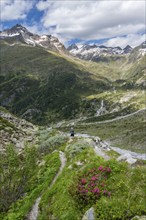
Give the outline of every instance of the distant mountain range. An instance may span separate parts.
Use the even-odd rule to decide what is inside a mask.
[[[39,46],[44,48],[50,50],[62,53],[67,53],[68,55],[68,50],[71,55],[72,55],[82,59],[96,61],[107,61],[108,57],[112,57],[114,60],[117,59],[122,56],[127,55],[128,55],[135,49],[128,45],[123,49],[121,47],[117,46],[113,47],[109,47],[102,45],[95,45],[85,44],[78,46],[75,44],[70,45],[66,50],[65,46],[59,41],[59,39],[51,35],[41,35],[31,33],[31,32],[21,25],[17,24],[11,28],[3,31],[0,31],[0,39],[2,39],[6,41],[12,45],[21,43],[25,43],[29,45],[35,46]],[[140,45],[139,52],[139,56],[143,56],[146,52],[146,42],[144,42]]]
[[[120,56],[129,55],[135,49],[128,45],[123,49],[120,47],[107,47],[103,45],[99,46],[95,45],[96,44],[92,45],[86,44],[78,46],[76,44],[72,44],[72,45],[68,47],[69,52],[74,56],[76,56],[82,59],[89,60],[98,61],[102,61],[102,57],[105,61],[107,57],[111,57],[115,58]],[[146,42],[143,42],[140,46],[139,51],[139,55],[144,55],[146,52]]]

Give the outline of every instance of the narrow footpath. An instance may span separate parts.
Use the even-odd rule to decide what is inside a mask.
[[[39,196],[36,200],[31,210],[27,216],[26,220],[37,220],[39,212],[39,205],[41,198],[41,196]],[[65,154],[61,151],[60,150],[59,154],[61,162],[61,164],[60,168],[58,172],[54,178],[50,186],[48,187],[51,188],[53,186],[56,181],[58,177],[62,172],[63,168],[65,167],[66,161]]]

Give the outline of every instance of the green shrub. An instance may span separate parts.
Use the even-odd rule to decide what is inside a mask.
[[[21,198],[11,205],[11,206],[8,212],[7,213],[3,213],[0,215],[0,219],[7,220],[20,220],[25,219],[25,217],[32,207],[38,197],[43,192],[48,188],[59,169],[61,163],[59,159],[59,154],[58,152],[54,152],[54,153],[44,156],[43,159],[45,163],[39,167],[38,171],[35,176],[36,181],[37,182],[33,183],[31,181],[30,186],[27,191]],[[31,166],[29,168],[32,172]]]
[[[66,148],[66,152],[68,157],[71,158],[78,154],[79,153],[83,150],[90,147],[90,146],[87,142],[79,141],[72,144],[69,144]]]
[[[39,149],[40,152],[45,154],[48,153],[49,153],[56,149],[56,147],[60,147],[62,145],[66,142],[68,138],[66,136],[62,135],[56,135],[52,137],[50,137],[44,141],[40,144]]]

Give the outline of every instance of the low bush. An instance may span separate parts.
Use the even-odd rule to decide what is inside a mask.
[[[101,197],[103,196],[107,196],[109,197],[111,196],[111,192],[108,191],[108,187],[107,180],[111,171],[112,170],[108,167],[98,166],[100,167],[91,169],[81,176],[79,176],[77,182],[74,187],[74,189],[73,191],[71,186],[70,191],[70,192],[74,198],[78,201],[78,203],[86,205],[94,203]]]
[[[40,144],[39,149],[40,153],[45,153],[43,154],[49,153],[51,152],[65,143],[66,143],[66,142],[68,138],[66,136],[62,135],[57,135],[50,137],[44,141]]]
[[[71,158],[78,154],[79,153],[83,150],[90,147],[90,146],[87,142],[79,141],[72,144],[69,144],[66,148],[66,152],[68,157]]]

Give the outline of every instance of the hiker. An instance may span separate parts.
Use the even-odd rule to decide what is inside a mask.
[[[72,127],[70,130],[70,136],[74,137],[74,129]]]

